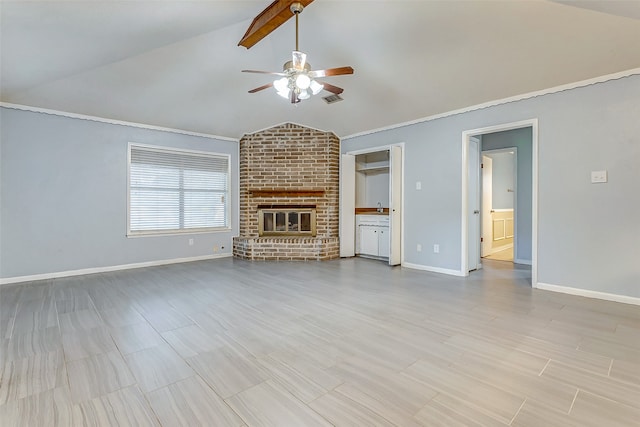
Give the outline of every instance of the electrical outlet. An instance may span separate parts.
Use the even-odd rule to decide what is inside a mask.
[[[188,241],[189,246],[193,246],[194,242],[194,239],[192,238],[191,237]]]
[[[592,171],[591,174],[591,183],[606,183],[607,181],[607,172],[606,170],[603,170],[599,171]]]
[[[421,244],[417,244],[417,252],[421,252],[422,250],[422,246]]]
[[[213,248],[213,252],[216,253],[217,253],[219,249],[218,250],[218,246],[214,246]]]
[[[440,249],[439,244],[435,244],[434,243],[433,248],[434,253],[439,253],[440,251]]]

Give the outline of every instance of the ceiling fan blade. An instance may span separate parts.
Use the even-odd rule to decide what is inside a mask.
[[[267,74],[272,75],[285,76],[285,74],[280,72],[273,72],[257,70],[241,70],[241,72],[252,73]]]
[[[270,83],[253,89],[248,91],[248,93],[255,93],[271,87],[273,87],[273,83]]]
[[[341,93],[345,90],[341,88],[324,82],[317,82],[323,85],[324,87],[323,89],[328,91],[337,95],[341,94]]]
[[[292,60],[293,68],[300,71],[304,70],[304,67],[306,63],[306,54],[302,52],[298,51],[293,51],[292,54]]]
[[[322,70],[311,71],[310,74],[313,78],[320,77],[327,77],[332,76],[352,74],[354,73],[354,69],[348,65],[344,67],[340,67]]]

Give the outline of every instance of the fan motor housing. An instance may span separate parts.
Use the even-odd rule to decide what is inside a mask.
[[[298,71],[300,70],[296,70],[293,65],[293,61],[287,61],[283,66],[283,71],[287,72],[287,71],[291,70]],[[309,63],[305,63],[303,68],[305,72],[309,72],[311,69],[311,67]]]

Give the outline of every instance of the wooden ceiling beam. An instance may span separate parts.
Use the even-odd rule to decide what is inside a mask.
[[[291,3],[299,2],[305,7],[314,0],[276,0],[258,15],[254,19],[237,46],[243,46],[249,49],[289,19],[294,16],[290,9]]]

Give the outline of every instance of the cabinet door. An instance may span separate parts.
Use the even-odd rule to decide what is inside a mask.
[[[371,226],[360,226],[360,253],[362,254],[378,256],[378,232],[377,227]]]
[[[389,227],[378,227],[378,256],[385,257],[389,257],[390,250]]]

